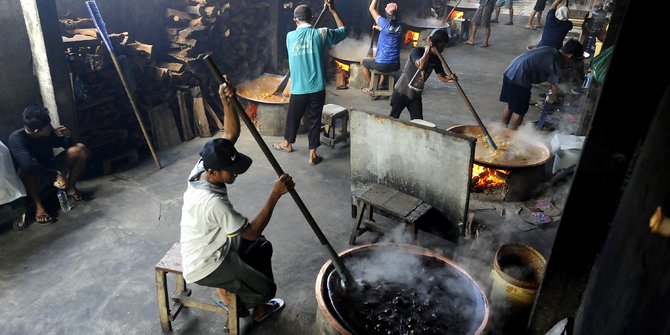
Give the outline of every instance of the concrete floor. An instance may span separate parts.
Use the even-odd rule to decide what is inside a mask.
[[[195,139],[159,153],[164,168],[158,171],[149,157],[134,169],[82,182],[80,188],[95,194],[93,201],[77,203],[71,212],[61,215],[57,223],[47,226],[32,225],[22,232],[14,232],[6,226],[0,228],[0,315],[2,319],[0,334],[161,334],[158,318],[153,266],[179,237],[180,209],[187,176],[198,156],[199,147],[208,139]],[[278,289],[277,295],[287,301],[286,309],[255,330],[252,334],[315,334],[314,322],[317,309],[314,294],[315,276],[328,257],[288,195],[280,201],[265,234],[274,244],[274,266]],[[296,152],[289,154],[278,153],[277,158],[285,170],[295,177],[297,191],[336,250],[346,250],[349,231],[353,222],[350,215],[349,148],[346,143],[319,149],[326,161],[315,167],[307,165],[306,135],[298,137]],[[521,204],[472,201],[471,209],[476,213],[476,220],[486,226],[479,240],[462,240],[457,244],[423,233],[419,237],[419,244],[446,254],[470,272],[485,291],[490,285],[489,278],[494,252],[502,244],[513,241],[531,244],[547,257],[556,231],[555,223],[542,230],[524,222],[514,212]],[[457,74],[464,89],[485,122],[499,121],[503,105],[498,100],[502,72],[511,60],[539,39],[540,31],[530,31],[518,24],[514,26],[494,25],[489,49],[457,44],[446,51],[446,59]],[[272,169],[247,131],[243,131],[237,148],[255,159],[253,167],[230,187],[230,197],[237,209],[248,216],[255,216],[269,192],[275,176]],[[433,77],[424,92],[425,119],[445,128],[457,124],[473,124],[474,120],[453,86],[439,83]],[[226,317],[208,312],[185,310],[173,324],[176,334],[220,334]],[[356,90],[338,90],[328,87],[327,102],[388,114],[388,100],[373,101]],[[547,197],[561,207],[570,181],[565,181],[556,188],[546,190]],[[195,295],[207,299],[212,289],[193,286]],[[374,235],[360,237],[361,242],[376,241]],[[528,119],[536,119],[539,114],[531,107]],[[267,137],[266,142],[271,144],[280,138]],[[500,216],[503,208],[507,209],[506,216]]]

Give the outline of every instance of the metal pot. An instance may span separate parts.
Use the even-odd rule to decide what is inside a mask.
[[[516,159],[501,159],[500,161],[488,160],[480,154],[488,149],[488,145],[483,138],[483,133],[480,127],[476,125],[459,125],[448,128],[448,131],[472,137],[478,140],[475,151],[475,164],[506,170],[533,167],[544,165],[551,157],[551,152],[545,144],[540,142],[534,143],[525,143],[522,158]],[[498,131],[496,134],[491,133],[499,147],[500,145],[496,137],[506,140],[512,140],[514,136],[515,132],[506,128]]]
[[[340,256],[348,267],[357,262],[371,257],[378,268],[371,270],[385,272],[389,268],[382,262],[377,262],[373,255],[385,254],[396,260],[395,256],[417,258],[421,264],[439,264],[438,268],[432,267],[421,268],[430,275],[434,273],[449,273],[449,279],[439,278],[453,284],[440,289],[453,297],[466,297],[467,305],[458,305],[457,308],[469,311],[463,319],[455,315],[449,317],[455,323],[460,323],[462,331],[458,334],[482,334],[488,322],[489,314],[489,305],[484,293],[470,276],[450,260],[443,256],[426,249],[410,245],[394,244],[371,244],[352,248],[342,252]],[[317,277],[315,290],[318,305],[317,318],[318,334],[362,334],[351,329],[352,320],[344,320],[348,312],[356,307],[349,305],[338,306],[336,299],[332,297],[333,277],[337,275],[332,264],[329,260],[321,269]],[[442,304],[454,303],[457,299],[438,302]],[[361,278],[356,278],[357,273],[352,271],[355,280],[360,284]],[[414,286],[413,282],[406,286]]]

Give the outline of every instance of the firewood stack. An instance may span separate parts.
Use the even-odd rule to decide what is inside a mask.
[[[113,64],[90,19],[62,19],[61,26],[71,73],[71,80],[77,112],[79,139],[88,146],[96,158],[94,162],[99,163],[97,171],[106,174],[136,164],[140,153],[148,153],[137,121]],[[222,124],[216,111],[221,109],[215,104],[211,104],[201,95],[196,77],[183,81],[179,70],[185,68],[185,64],[177,63],[165,65],[166,70],[162,72],[163,63],[157,63],[158,55],[153,55],[153,46],[134,40],[126,32],[119,34],[110,33],[110,38],[124,73],[135,96],[146,127],[156,148],[165,149],[197,136],[212,137],[212,126],[222,130]],[[194,82],[190,87],[188,81]]]

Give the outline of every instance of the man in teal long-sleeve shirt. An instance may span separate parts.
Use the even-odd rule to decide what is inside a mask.
[[[291,94],[285,132],[284,141],[272,145],[275,149],[287,152],[292,152],[301,119],[305,113],[309,128],[309,163],[313,165],[317,164],[323,159],[315,153],[320,143],[321,121],[322,110],[325,102],[325,70],[322,61],[326,47],[339,43],[346,37],[347,33],[343,22],[338,15],[333,4],[327,0],[323,1],[332,15],[338,27],[337,29],[321,28],[317,29],[311,25],[312,11],[305,5],[298,6],[294,11],[294,20],[298,28],[286,35],[289,65],[291,76]]]

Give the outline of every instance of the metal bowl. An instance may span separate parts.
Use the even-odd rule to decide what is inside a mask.
[[[523,150],[522,155],[513,159],[504,157],[497,159],[489,154],[482,156],[482,152],[492,151],[485,139],[482,129],[477,125],[458,125],[447,129],[458,134],[474,137],[477,141],[475,152],[475,163],[490,167],[509,170],[513,169],[533,167],[543,165],[551,158],[551,152],[545,144],[540,142],[525,143],[521,146]],[[496,134],[491,134],[499,147],[502,147],[496,138],[506,141],[512,141],[516,132],[502,127]]]
[[[356,263],[368,259],[372,260],[370,267],[367,262],[362,265],[365,269],[375,273],[385,273],[392,271],[386,263],[377,258],[381,255],[388,260],[398,261],[392,265],[398,268],[397,272],[405,271],[409,275],[416,275],[412,270],[422,271],[422,280],[432,276],[436,277],[430,285],[441,285],[439,281],[449,283],[439,290],[454,299],[439,300],[439,304],[454,304],[458,311],[467,311],[458,316],[449,314],[449,322],[460,323],[460,334],[475,335],[484,333],[489,317],[489,305],[485,294],[472,278],[463,270],[445,257],[430,250],[416,246],[399,244],[371,244],[352,248],[342,252],[340,256],[350,270],[355,269]],[[348,304],[339,306],[331,294],[338,277],[330,260],[324,264],[319,273],[316,282],[316,296],[318,305],[317,318],[317,326],[320,334],[361,334],[365,332],[356,332],[351,329],[350,320],[344,320],[351,310],[355,308]],[[416,258],[419,264],[433,264],[429,267],[407,268],[402,266],[405,258]],[[357,282],[362,281],[357,272],[351,271],[354,278]],[[410,278],[407,286],[412,287],[419,284]],[[441,273],[449,273],[448,277],[440,277]]]
[[[237,87],[237,92],[238,96],[246,100],[259,103],[279,105],[288,104],[289,102],[289,97],[281,95],[272,95],[282,81],[283,77],[276,75],[267,75],[252,80],[240,83]],[[288,85],[290,85],[290,80]]]

